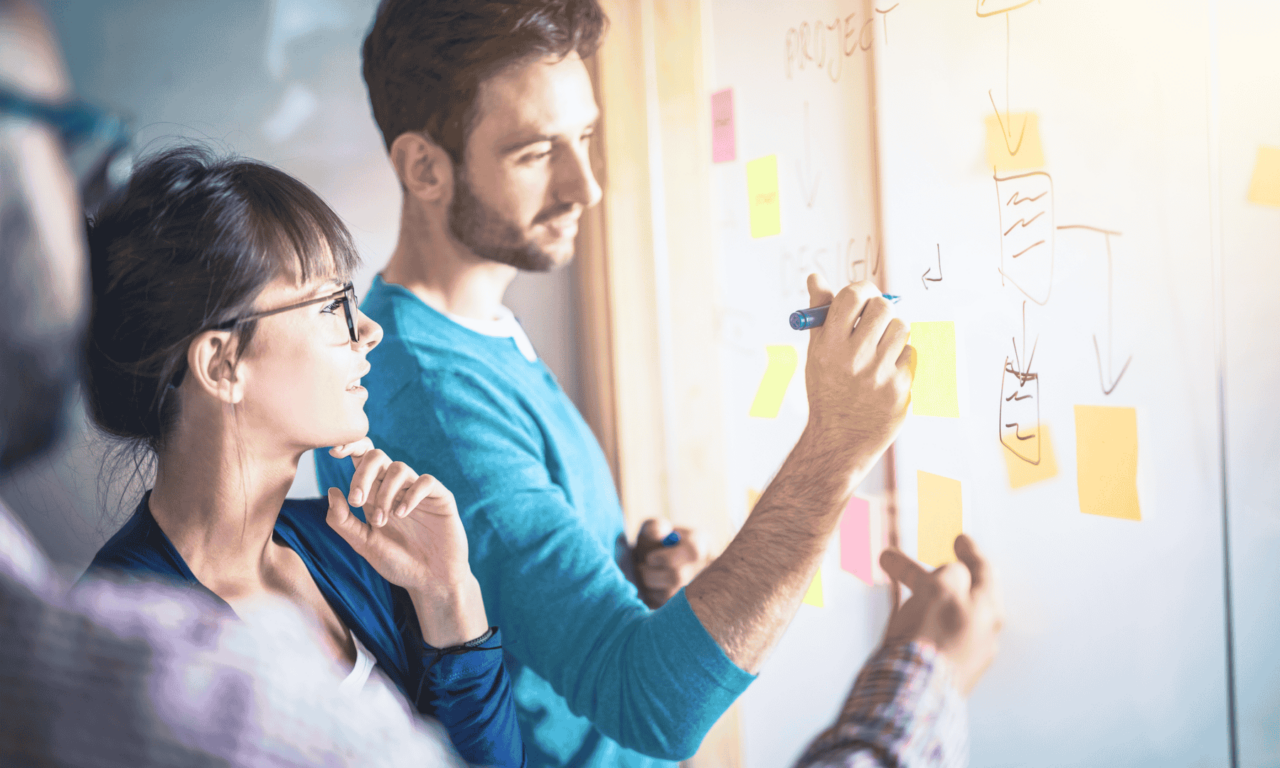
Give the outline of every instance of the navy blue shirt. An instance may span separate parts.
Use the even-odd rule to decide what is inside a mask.
[[[503,664],[500,635],[496,632],[472,652],[443,654],[424,642],[416,613],[407,592],[385,580],[326,523],[327,499],[288,500],[283,505],[274,529],[276,535],[302,559],[320,591],[339,617],[376,659],[378,667],[422,713],[439,719],[462,758],[471,764],[491,766],[524,766],[525,760],[510,680]],[[149,511],[149,491],[131,518],[97,553],[86,574],[86,578],[108,571],[176,581],[197,590],[231,611],[231,607],[199,582]]]

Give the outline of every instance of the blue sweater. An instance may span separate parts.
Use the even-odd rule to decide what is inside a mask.
[[[702,626],[682,592],[656,612],[645,607],[620,567],[627,553],[621,509],[608,465],[593,434],[541,361],[529,362],[510,339],[482,335],[451,321],[405,289],[377,278],[361,308],[386,331],[382,343],[369,354],[373,370],[361,380],[370,393],[366,406],[373,444],[419,471],[437,476],[454,494],[469,538],[471,568],[481,585],[488,617],[505,630],[504,654],[513,677],[521,729],[531,766],[659,766],[691,756],[713,724],[754,678],[733,664]],[[348,488],[353,466],[316,451],[320,488]]]
[[[459,753],[468,763],[489,766],[521,766],[526,764],[514,707],[511,684],[502,662],[500,635],[496,632],[473,652],[442,654],[424,642],[416,613],[406,591],[387,582],[326,523],[327,499],[287,500],[282,508],[274,531],[302,559],[320,590],[337,615],[375,657],[379,668],[422,713],[439,719]],[[84,578],[110,571],[177,581],[199,591],[230,611],[230,607],[197,580],[148,509],[149,491],[132,517],[97,553]]]

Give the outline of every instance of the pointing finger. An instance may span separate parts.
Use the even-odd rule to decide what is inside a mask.
[[[931,582],[932,574],[922,565],[898,550],[892,549],[885,549],[880,556],[880,563],[883,570],[891,577],[910,589],[915,594],[926,590],[932,586]]]
[[[989,563],[978,549],[976,544],[968,535],[962,534],[955,540],[954,547],[957,557],[969,570],[973,590],[977,591],[988,588],[992,581]]]

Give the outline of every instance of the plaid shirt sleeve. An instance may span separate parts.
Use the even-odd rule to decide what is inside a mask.
[[[928,643],[913,642],[905,645],[880,649],[863,667],[836,723],[812,741],[795,768],[954,768],[968,765],[968,731],[966,702],[951,681],[950,669],[941,654]]]

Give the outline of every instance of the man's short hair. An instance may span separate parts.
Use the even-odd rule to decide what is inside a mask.
[[[510,66],[549,56],[563,57],[575,52],[585,59],[597,50],[607,26],[606,17],[597,0],[383,0],[363,46],[363,72],[373,112],[388,150],[398,136],[409,131],[424,131],[449,154],[455,165],[463,162],[465,144],[473,123],[480,83]]]

